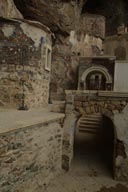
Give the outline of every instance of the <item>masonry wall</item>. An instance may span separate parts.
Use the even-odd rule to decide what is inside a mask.
[[[32,25],[32,24],[25,23],[20,21],[14,21],[4,20],[0,22],[0,102],[2,106],[9,106],[17,108],[21,105],[23,95],[25,95],[25,104],[29,107],[38,107],[48,104],[49,92],[50,70],[47,70],[45,66],[46,58],[46,46],[51,47],[51,35],[46,32],[40,28]]]
[[[0,192],[8,192],[6,191],[13,192],[27,192],[31,191],[32,192],[36,191],[38,192],[46,190],[46,187],[51,178],[53,178],[56,174],[60,172],[61,166],[62,141],[62,129],[58,119],[52,122],[42,123],[25,128],[19,129],[11,132],[5,133],[0,134],[0,188]]]
[[[128,60],[128,43],[127,41],[128,37],[128,33],[125,33],[121,35],[115,35],[106,37],[104,43],[104,53],[110,56],[116,56],[116,59],[119,60]]]

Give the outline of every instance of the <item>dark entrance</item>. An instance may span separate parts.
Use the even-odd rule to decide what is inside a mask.
[[[87,172],[87,173],[93,176],[104,175],[108,175],[108,177],[113,177],[114,175],[114,166],[113,168],[114,162],[114,130],[112,121],[108,118],[104,116],[103,116],[99,113],[95,113],[97,114],[91,114],[81,118],[79,121],[78,127],[77,127],[75,135],[74,150],[74,164],[83,167],[80,169],[84,170],[84,168]]]
[[[86,86],[88,90],[105,90],[106,88],[106,79],[104,75],[100,72],[93,72],[89,73],[86,79]]]

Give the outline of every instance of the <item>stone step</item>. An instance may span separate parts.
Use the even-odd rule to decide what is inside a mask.
[[[87,133],[92,134],[99,134],[100,132],[101,131],[87,129],[79,129],[79,132]]]
[[[97,117],[101,117],[101,114],[99,113],[94,113],[90,114],[85,114],[87,115],[83,117],[85,117],[89,116],[90,118],[90,116]]]
[[[101,118],[97,118],[89,117],[84,117],[86,118],[82,118],[80,119],[84,121],[85,119],[85,121],[88,120],[97,121],[101,121]]]
[[[81,119],[94,119],[95,120],[102,119],[102,117],[98,117],[90,115],[90,116],[81,117]]]
[[[87,129],[85,128],[96,129],[100,129],[100,126],[96,125],[90,125],[92,124],[88,125],[79,125],[79,128],[84,128]]]
[[[96,114],[91,114],[81,117],[79,121],[78,127],[78,131],[80,132],[94,134],[99,134],[101,129],[101,127],[102,117],[100,113],[94,113]]]
[[[87,116],[89,117],[81,117],[81,120],[102,120],[102,117],[97,117],[93,116],[95,117],[91,116]]]
[[[85,122],[81,121],[80,121],[79,125],[91,125],[89,124],[95,125],[99,125],[100,127],[101,123],[100,121],[93,121],[95,122],[91,121],[83,121]]]

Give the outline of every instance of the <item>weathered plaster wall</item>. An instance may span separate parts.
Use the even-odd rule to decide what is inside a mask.
[[[115,66],[115,74],[114,87],[114,91],[123,92],[128,92],[128,61],[126,60],[122,61],[116,61]]]
[[[24,128],[15,130],[16,131],[7,132],[0,134],[0,191],[3,192],[8,192],[6,191],[13,192],[15,191],[20,192],[27,192],[31,191],[32,192],[36,191],[38,192],[46,190],[46,186],[50,180],[52,178],[58,173],[60,172],[61,168],[62,146],[62,129],[59,120],[54,120],[50,122],[33,125],[29,127]]]
[[[13,1],[14,0],[0,0],[0,17],[11,18],[23,18],[23,16],[22,15],[16,7]]]
[[[0,58],[0,97],[1,103],[6,106],[10,106],[17,107],[21,104],[21,102],[23,95],[23,87],[22,83],[24,80],[24,84],[25,104],[29,107],[35,107],[45,105],[48,103],[49,91],[50,71],[46,70],[46,46],[51,47],[51,37],[50,33],[46,32],[41,28],[34,26],[31,22],[30,24],[19,21],[1,21],[0,26],[0,53],[1,51]]]

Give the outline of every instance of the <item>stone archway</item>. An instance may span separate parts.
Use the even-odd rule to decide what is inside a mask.
[[[128,109],[127,105],[128,101],[128,98],[125,94],[124,97],[120,95],[118,97],[116,94],[116,100],[111,96],[109,96],[106,100],[106,97],[102,97],[102,94],[98,94],[101,96],[99,96],[94,92],[91,93],[83,91],[73,91],[72,90],[70,95],[67,94],[67,102],[65,111],[66,115],[64,123],[64,127],[63,148],[63,168],[68,171],[73,158],[74,152],[74,135],[76,123],[81,116],[83,115],[100,112],[101,114],[105,116],[112,122],[114,131],[114,138],[113,167],[114,167],[113,174],[114,178],[118,180],[128,180],[128,144],[127,146],[128,131],[127,127],[128,121]],[[67,93],[70,93],[70,91],[67,91]],[[123,122],[125,118],[125,123],[123,123]],[[110,91],[110,95],[112,94]]]
[[[81,161],[89,163],[90,168],[91,167],[95,167],[95,169],[97,164],[101,172],[102,171],[104,175],[104,170],[114,178],[115,172],[115,161],[116,155],[115,157],[116,145],[116,131],[113,122],[113,115],[111,110],[105,109],[100,106],[100,105],[96,104],[93,110],[89,111],[89,108],[93,109],[91,102],[90,103],[85,109],[84,107],[83,111],[80,107],[80,117],[77,126],[74,141],[75,141],[74,150],[73,148],[74,154],[74,158],[73,162],[79,162],[81,157]],[[104,169],[103,169],[99,167],[104,167]],[[92,162],[92,164],[90,163],[88,162]]]
[[[84,71],[80,79],[80,83],[79,88],[81,85],[82,84],[84,88],[84,90],[108,90],[107,89],[111,90],[112,88],[112,78],[110,74],[109,74],[107,69],[105,67],[101,66],[93,66],[91,67],[90,67]],[[89,81],[88,83],[89,78],[89,76],[91,81],[93,80],[93,82],[94,86],[89,86]],[[97,85],[97,81],[98,79],[98,83]],[[94,79],[93,77],[94,75]],[[96,88],[97,86],[97,89]]]
[[[66,116],[64,124],[64,133],[63,150],[63,160],[62,167],[66,170],[68,171],[70,168],[70,166],[74,156],[74,143],[76,131],[78,123],[79,122],[81,117],[92,114],[92,112],[88,110],[90,109],[88,108],[92,108],[92,103],[85,108],[79,108],[79,111],[76,111],[72,110],[72,113],[66,113]],[[110,118],[110,121],[113,121],[113,118],[112,111],[105,109],[100,106],[96,104],[94,106],[93,113],[95,113],[95,114],[100,112],[102,114],[100,115],[104,115],[109,118]],[[113,167],[115,167],[115,161],[113,158]],[[113,149],[115,146],[114,144]],[[113,156],[115,157],[114,153]],[[68,104],[67,104],[68,106],[70,105]],[[114,151],[115,153],[115,148]],[[69,107],[68,108],[69,110]],[[115,134],[115,131],[114,132]],[[116,137],[116,134],[115,135]],[[115,139],[116,141],[116,138]]]
[[[86,85],[86,89],[89,90],[106,90],[106,77],[101,73],[96,71],[92,71],[94,72],[89,73],[85,81]]]

